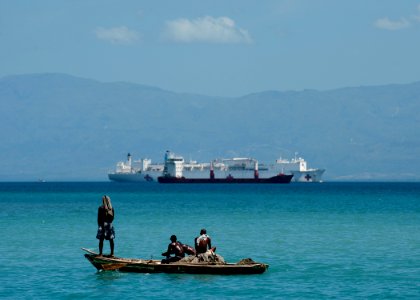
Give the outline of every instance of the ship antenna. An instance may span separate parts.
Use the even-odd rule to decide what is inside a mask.
[[[129,152],[127,155],[127,162],[130,169],[130,172],[132,172],[132,166],[131,159],[131,155]]]

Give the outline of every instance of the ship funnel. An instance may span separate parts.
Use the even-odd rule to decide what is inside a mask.
[[[215,177],[214,172],[213,161],[211,161],[210,164],[210,179],[214,179]]]
[[[127,155],[127,165],[131,170],[132,164],[131,154],[129,152]]]
[[[258,162],[259,161],[255,160],[254,169],[254,178],[257,179],[259,178],[258,166]]]

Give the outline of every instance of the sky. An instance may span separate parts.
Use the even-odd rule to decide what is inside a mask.
[[[420,0],[246,0],[178,1],[106,0],[0,0],[0,77],[32,73],[61,73],[108,82],[123,81],[153,86],[176,92],[195,93],[212,96],[235,97],[268,90],[302,90],[307,89],[326,90],[352,86],[379,85],[420,81]]]

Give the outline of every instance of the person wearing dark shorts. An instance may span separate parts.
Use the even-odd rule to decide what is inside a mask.
[[[99,255],[103,255],[103,245],[104,239],[109,240],[110,244],[110,252],[111,250],[110,257],[114,256],[114,245],[115,231],[112,223],[114,219],[115,214],[114,213],[114,209],[112,206],[110,197],[105,194],[102,198],[102,205],[98,209],[97,224],[98,222],[98,229],[96,238],[99,239]]]

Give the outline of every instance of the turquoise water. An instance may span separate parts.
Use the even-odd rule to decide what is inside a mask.
[[[0,226],[3,231],[3,240],[0,244],[0,299],[104,299],[125,298],[166,299],[180,297],[187,299],[257,298],[328,299],[381,298],[420,299],[420,183],[342,183],[267,185],[179,185],[96,183],[0,183]],[[218,251],[227,261],[234,262],[247,257],[270,264],[269,271],[261,275],[239,276],[186,275],[174,274],[137,274],[113,272],[97,272],[83,256],[82,247],[97,249],[96,230],[96,212],[104,193],[110,195],[115,209],[116,255],[124,257],[159,258],[168,243],[170,234],[176,234],[182,242],[190,244],[203,226],[207,229]],[[105,253],[109,252],[109,244],[105,243]]]

